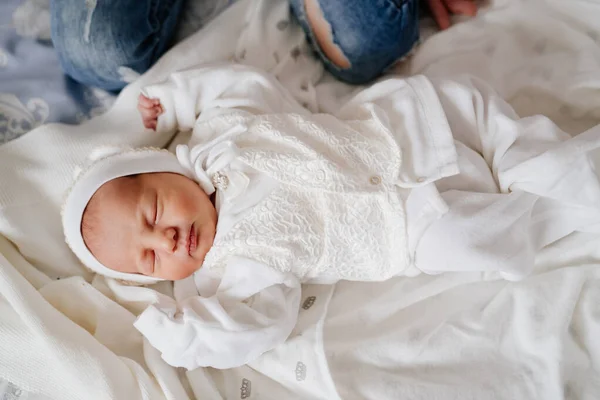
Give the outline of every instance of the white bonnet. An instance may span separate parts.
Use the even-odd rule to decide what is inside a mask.
[[[99,274],[112,278],[143,284],[156,283],[162,279],[137,274],[123,273],[107,268],[96,259],[85,245],[81,231],[82,216],[89,201],[95,192],[106,182],[125,176],[143,173],[153,173],[164,172],[175,173],[190,177],[188,172],[180,164],[175,155],[164,149],[150,148],[144,148],[136,149],[120,147],[103,147],[95,151],[90,155],[88,164],[76,172],[75,180],[67,194],[62,210],[62,221],[66,242],[81,262],[87,267]]]

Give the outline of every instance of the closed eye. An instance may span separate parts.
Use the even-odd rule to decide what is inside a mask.
[[[159,217],[158,208],[158,195],[155,196],[154,209],[154,213],[153,224],[156,225],[158,224]]]
[[[154,274],[155,271],[159,261],[159,257],[157,253],[154,251],[152,251],[153,258],[152,263],[152,269],[151,274]]]

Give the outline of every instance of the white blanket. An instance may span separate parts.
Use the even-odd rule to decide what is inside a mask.
[[[314,111],[333,111],[353,89],[324,77],[313,91],[301,89],[321,79],[322,67],[306,53],[306,44],[298,27],[290,22],[287,4],[282,0],[264,0],[257,2],[242,1],[201,32],[170,51],[149,73],[125,89],[110,112],[76,128],[48,124],[0,148],[0,233],[13,243],[0,238],[0,376],[23,391],[59,399],[158,399],[207,398],[290,399],[297,398],[526,399],[599,398],[600,379],[594,367],[600,360],[600,346],[593,343],[600,333],[599,235],[577,233],[544,250],[538,259],[536,275],[517,285],[500,281],[481,282],[479,275],[461,274],[393,280],[382,284],[349,284],[306,287],[298,327],[287,343],[249,366],[223,371],[200,369],[184,375],[166,365],[131,326],[135,316],[156,297],[152,289],[119,286],[99,278],[88,284],[89,275],[78,265],[62,240],[59,208],[73,171],[90,149],[100,144],[164,145],[171,139],[142,131],[134,103],[141,86],[164,78],[172,71],[210,61],[234,59],[271,70],[298,99]],[[541,113],[553,118],[566,132],[579,133],[600,121],[600,67],[599,30],[600,5],[584,1],[495,1],[478,17],[431,38],[399,72],[443,77],[466,71],[486,80],[524,116]]]

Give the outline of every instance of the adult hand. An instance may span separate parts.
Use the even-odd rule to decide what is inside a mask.
[[[432,13],[433,17],[440,29],[447,29],[450,25],[450,14],[457,14],[471,16],[475,16],[477,13],[477,5],[475,4],[475,0],[426,0]]]

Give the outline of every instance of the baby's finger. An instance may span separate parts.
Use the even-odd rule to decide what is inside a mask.
[[[156,118],[152,116],[149,112],[145,111],[147,112],[142,113],[142,119],[143,123],[146,128],[150,128],[150,124],[151,122],[156,120]]]
[[[138,105],[141,107],[146,108],[150,108],[154,105],[153,101],[142,94],[140,94],[138,98]]]
[[[157,126],[156,120],[148,119],[150,120],[145,120],[144,123],[145,128],[149,129],[156,130],[156,126]]]
[[[156,119],[157,117],[156,109],[153,107],[145,110],[145,118],[150,119]]]

